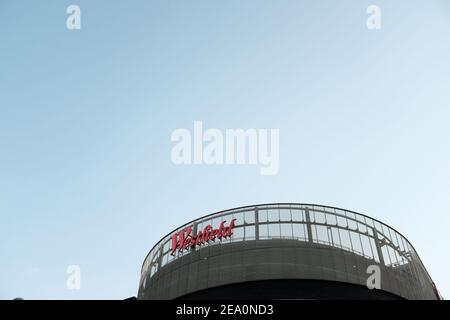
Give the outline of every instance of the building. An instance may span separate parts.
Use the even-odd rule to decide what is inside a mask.
[[[439,294],[431,278],[410,242],[392,227],[365,215],[342,209],[319,205],[282,203],[248,206],[223,211],[208,215],[183,225],[167,235],[151,249],[142,266],[138,299],[439,299]],[[369,289],[368,278],[370,283],[379,288]]]

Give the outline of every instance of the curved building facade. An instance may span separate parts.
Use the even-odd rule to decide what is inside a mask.
[[[327,206],[304,204],[267,204],[243,207],[227,210],[208,215],[179,227],[156,244],[146,257],[141,270],[138,299],[439,299],[439,295],[430,276],[410,242],[393,228],[377,220],[355,212]],[[368,283],[378,288],[369,290]]]

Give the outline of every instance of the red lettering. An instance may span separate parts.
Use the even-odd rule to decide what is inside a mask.
[[[206,226],[203,231],[199,231],[196,235],[191,235],[192,230],[192,226],[190,226],[185,229],[175,233],[172,236],[172,241],[171,254],[173,255],[176,250],[180,251],[200,245],[204,244],[217,238],[220,239],[224,238],[231,237],[235,226],[236,219],[232,219],[229,226],[225,226],[226,222],[227,221],[223,221],[220,225],[218,229],[213,229],[210,224]]]
[[[189,246],[190,237],[189,237],[192,230],[192,229],[191,225],[184,230],[180,231],[177,233],[173,234],[172,239],[172,248],[171,253],[173,256],[174,252],[178,249],[180,251],[184,249]]]
[[[171,254],[173,255],[177,248],[179,248],[179,240],[178,242],[179,233],[182,233],[182,231],[178,233],[174,233],[172,236],[172,245]]]
[[[212,225],[208,225],[204,228],[203,235],[203,243],[207,242],[209,239],[212,227],[210,226]]]
[[[219,230],[215,229],[211,232],[211,234],[209,240],[211,241],[215,240],[217,233],[218,235]]]
[[[220,224],[219,231],[217,237],[217,238],[222,239],[220,238],[225,237],[225,221],[224,221]]]
[[[202,244],[203,242],[203,236],[202,231],[199,231],[199,232],[196,237],[195,242],[196,245]]]
[[[233,233],[233,231],[232,233],[234,226],[235,228],[235,223],[236,219],[233,219],[230,224],[228,228],[227,229],[225,237],[231,237]]]

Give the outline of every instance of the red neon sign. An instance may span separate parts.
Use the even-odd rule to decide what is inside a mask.
[[[191,235],[192,230],[192,226],[190,226],[185,229],[175,233],[172,236],[172,241],[171,254],[173,255],[177,249],[180,252],[186,249],[192,248],[198,245],[202,245],[210,241],[215,241],[216,238],[219,239],[231,237],[233,233],[233,229],[235,226],[235,218],[230,222],[229,226],[225,226],[226,221],[223,221],[220,225],[218,229],[212,229],[211,225],[207,225],[203,230],[198,232],[197,235]]]

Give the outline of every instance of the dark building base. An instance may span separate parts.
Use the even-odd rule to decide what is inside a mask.
[[[228,300],[243,299],[247,300],[270,299],[316,299],[335,300],[339,299],[360,300],[401,300],[402,298],[382,290],[371,290],[363,286],[340,282],[316,280],[283,279],[281,280],[269,280],[245,282],[210,288],[188,294],[179,298],[183,300],[216,300],[223,299]]]

